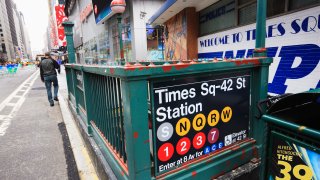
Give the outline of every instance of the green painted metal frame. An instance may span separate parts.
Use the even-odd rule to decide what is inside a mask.
[[[187,167],[179,171],[168,174],[160,178],[171,179],[175,179],[179,177],[193,177],[196,171],[197,178],[207,178],[213,176],[212,172],[219,174],[229,171],[249,161],[253,156],[264,161],[265,151],[265,134],[261,133],[261,129],[267,129],[265,121],[259,121],[256,117],[259,113],[255,106],[259,100],[266,98],[267,92],[268,67],[273,60],[270,58],[252,58],[254,59],[233,60],[214,62],[191,63],[154,65],[144,66],[146,65],[118,66],[108,66],[102,67],[74,64],[66,64],[67,69],[79,70],[83,71],[85,96],[87,103],[93,101],[88,101],[91,97],[89,93],[91,88],[95,88],[89,78],[89,74],[99,75],[102,77],[112,77],[121,79],[121,90],[123,98],[125,140],[125,144],[127,156],[127,169],[122,166],[118,161],[109,159],[114,155],[107,146],[103,145],[104,139],[101,130],[92,127],[90,122],[92,111],[89,103],[87,106],[87,122],[88,128],[96,142],[100,142],[100,146],[104,153],[106,158],[110,164],[119,179],[150,179],[154,178],[151,172],[151,160],[149,156],[150,152],[149,144],[152,141],[149,139],[148,118],[148,111],[150,108],[148,104],[148,83],[160,78],[170,78],[188,76],[186,75],[201,76],[210,73],[210,74],[223,73],[230,71],[251,71],[251,98],[250,129],[249,136],[253,139],[240,145],[232,146],[232,150],[227,150],[215,156],[209,157],[202,161],[191,164]],[[232,165],[225,168],[221,168],[226,161]],[[251,155],[241,159],[243,153]],[[203,162],[212,162],[213,164],[209,164]]]
[[[67,44],[68,58],[69,63],[76,63],[75,54],[74,44],[73,37],[73,28],[74,24],[71,22],[66,22],[68,21],[64,22],[63,21],[62,25],[64,28],[64,30],[66,37]]]
[[[278,127],[282,127],[280,128],[288,130],[292,133],[299,135],[303,135],[313,139],[317,141],[320,141],[320,131],[307,127],[294,123],[287,121],[283,119],[280,119],[271,115],[263,115],[262,118],[263,120],[271,125],[277,126]]]

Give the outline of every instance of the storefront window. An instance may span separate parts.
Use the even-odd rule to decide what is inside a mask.
[[[164,30],[163,26],[157,26],[153,28],[149,26],[147,26],[147,53],[148,51],[147,61],[162,60],[164,59],[164,48],[165,50],[164,43],[164,38],[163,34]]]
[[[85,64],[98,64],[97,57],[97,49],[96,38],[94,38],[90,40],[84,44],[84,46]]]
[[[122,33],[122,41],[123,45],[124,59],[126,59],[128,61],[132,61],[132,54],[131,35],[130,20],[129,16],[125,16],[122,20],[122,27],[121,25]],[[120,48],[118,32],[118,25],[117,20],[115,17],[112,21],[112,30],[113,46],[114,58],[117,62],[118,61],[121,59],[120,56]]]
[[[97,56],[98,60],[98,64],[103,65],[108,65],[109,61],[111,61],[110,50],[110,44],[109,40],[108,31],[106,31],[98,35],[98,51]]]

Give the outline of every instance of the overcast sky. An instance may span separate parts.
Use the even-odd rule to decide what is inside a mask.
[[[48,1],[46,0],[13,0],[17,5],[17,9],[23,13],[25,20],[26,26],[28,30],[31,43],[31,47],[32,51],[41,51],[44,47],[44,40],[43,40],[46,30],[48,23],[48,13],[49,15],[48,6]]]

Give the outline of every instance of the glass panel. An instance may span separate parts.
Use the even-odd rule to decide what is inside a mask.
[[[249,2],[256,1],[254,0],[238,0],[238,4],[239,6]]]
[[[100,65],[107,65],[108,61],[110,61],[110,44],[109,39],[108,32],[106,29],[106,31],[98,35],[98,60]]]
[[[268,0],[267,3],[267,17],[269,17],[280,14],[285,12],[285,2],[287,1],[283,0]]]
[[[147,25],[147,49],[148,55],[147,60],[150,61],[159,60],[163,60],[164,58],[164,47],[163,26],[157,26],[154,28],[148,27]]]
[[[123,47],[124,57],[126,60],[131,61],[132,59],[132,55],[131,36],[131,31],[129,17],[125,17],[127,18],[122,19],[122,30],[121,28],[122,35],[122,39]],[[114,19],[113,23],[112,24],[112,29],[113,47],[114,57],[116,61],[120,60],[120,48],[118,32],[118,28],[117,19]]]
[[[112,31],[113,47],[114,59],[117,60],[121,59],[120,58],[119,44],[118,31],[116,19],[114,22],[113,20],[112,27]]]
[[[131,34],[130,21],[129,17],[126,17],[123,22],[124,23],[124,27],[122,29],[122,36],[123,44],[124,58],[129,61],[132,61],[132,51]]]
[[[252,23],[256,21],[256,3],[253,3],[248,6],[244,7],[239,10],[239,25],[242,25]]]
[[[318,3],[320,3],[320,0],[290,0],[289,3],[289,10],[293,10],[305,7],[311,5]]]

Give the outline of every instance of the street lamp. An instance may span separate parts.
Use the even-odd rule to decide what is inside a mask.
[[[120,56],[121,60],[124,59],[123,45],[122,38],[122,30],[121,19],[122,19],[121,15],[125,10],[126,5],[125,0],[113,0],[110,5],[112,11],[117,14],[118,26],[119,45],[120,47]]]

